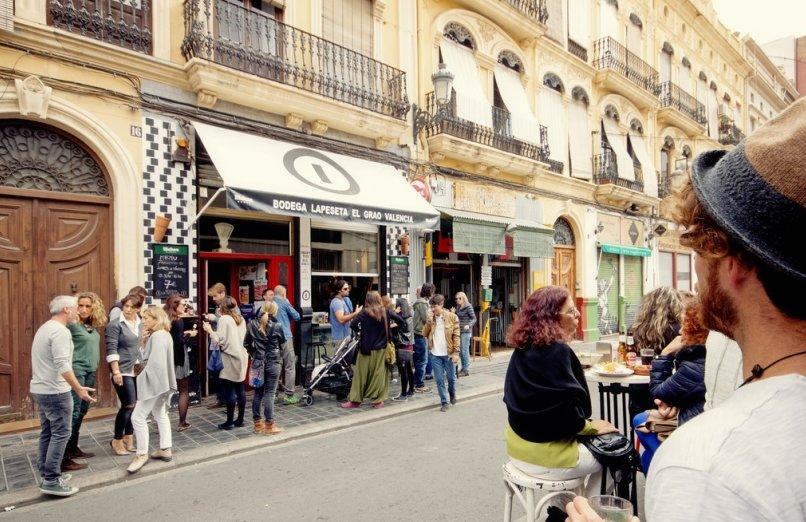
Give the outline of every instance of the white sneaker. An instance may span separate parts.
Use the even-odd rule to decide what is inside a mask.
[[[127,469],[128,473],[133,474],[140,470],[148,461],[148,454],[144,455],[136,455],[135,457]]]
[[[170,447],[166,449],[159,449],[153,452],[150,456],[151,459],[164,460],[162,461],[168,462],[172,460],[172,452]]]

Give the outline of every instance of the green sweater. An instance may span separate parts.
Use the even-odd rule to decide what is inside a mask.
[[[508,425],[505,434],[508,455],[513,458],[524,462],[547,468],[573,468],[577,466],[579,458],[578,442],[574,439],[536,443],[525,440],[518,436]],[[592,425],[591,420],[587,420],[584,427],[578,435],[596,435],[597,429]]]
[[[89,327],[82,323],[68,323],[68,327],[71,333],[74,346],[73,359],[72,366],[74,371],[91,372],[95,372],[98,368],[100,356],[100,335],[97,329]]]

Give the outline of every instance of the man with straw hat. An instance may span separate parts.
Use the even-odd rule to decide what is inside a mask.
[[[748,521],[762,520],[801,521],[806,517],[806,447],[801,441],[806,431],[806,305],[806,258],[803,242],[806,232],[806,98],[802,98],[729,152],[719,150],[702,153],[693,164],[693,174],[677,195],[676,220],[686,228],[680,242],[696,251],[695,266],[705,325],[737,341],[743,356],[743,384],[725,402],[682,426],[661,447],[655,457],[647,480],[645,513],[649,521],[715,520]],[[567,506],[571,521],[599,520],[581,497]]]

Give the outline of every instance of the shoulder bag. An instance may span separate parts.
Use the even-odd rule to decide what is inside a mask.
[[[578,437],[580,442],[585,445],[594,457],[603,467],[608,469],[616,485],[616,493],[623,498],[628,498],[630,486],[633,482],[634,472],[639,469],[640,458],[633,445],[627,437],[621,433],[606,433],[608,434]]]
[[[390,331],[388,318],[388,314],[384,310],[384,315],[386,335],[387,343],[385,349],[385,360],[388,365],[394,365],[396,362],[396,353],[395,346],[390,337]]]

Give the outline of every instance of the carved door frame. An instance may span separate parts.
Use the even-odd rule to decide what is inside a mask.
[[[69,204],[83,204],[90,208],[105,208],[101,217],[104,221],[100,238],[109,254],[109,267],[99,267],[104,275],[100,289],[105,306],[109,307],[116,297],[114,261],[114,220],[112,192],[109,175],[96,154],[77,137],[51,125],[17,118],[0,118],[0,196],[26,202],[32,208],[30,228],[31,233],[42,233],[44,224],[38,222],[36,208],[62,202]],[[13,403],[0,414],[0,423],[32,415],[33,409],[26,407],[25,399],[28,395],[28,379],[30,375],[30,342],[43,317],[41,301],[49,296],[34,295],[34,299],[26,299],[20,311],[24,328],[7,361],[15,375],[12,380]],[[35,244],[23,255],[29,274],[31,291],[42,292],[41,271],[46,268],[44,257]],[[115,400],[108,374],[99,367],[97,376],[98,384],[108,396],[103,402],[111,404]],[[102,360],[105,352],[102,334],[100,351]]]

